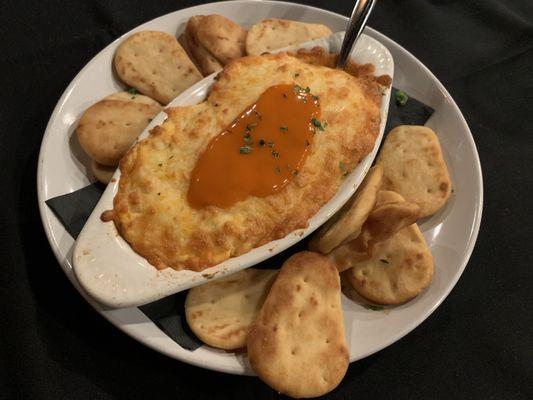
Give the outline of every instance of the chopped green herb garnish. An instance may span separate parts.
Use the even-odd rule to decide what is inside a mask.
[[[380,311],[384,309],[382,306],[380,306],[369,304],[363,304],[364,307],[370,310],[375,311]]]
[[[293,172],[292,170],[292,174],[295,176],[296,176],[300,173],[299,172],[298,170],[294,170]]]
[[[296,84],[295,86],[294,84],[294,91],[297,93],[301,92],[302,90],[303,92],[303,88],[300,86]]]
[[[385,259],[380,259],[380,262],[387,264],[389,264],[389,262]]]
[[[239,152],[242,154],[249,154],[252,150],[253,149],[249,146],[247,145],[243,145],[245,146],[240,147]]]
[[[321,131],[324,131],[327,126],[327,124],[326,122],[322,123],[317,119],[314,116],[311,121],[313,125]]]
[[[405,106],[407,102],[409,99],[408,95],[404,92],[400,90],[398,90],[395,95],[395,97],[396,101],[399,106]]]
[[[265,141],[264,139],[260,139],[258,143],[259,143],[260,146],[264,146],[266,142]]]
[[[273,150],[272,153],[273,157],[277,158],[278,156],[279,158],[279,153]]]
[[[313,95],[312,98],[314,101],[318,101],[319,99],[319,97],[315,95]]]
[[[281,171],[282,170],[278,167],[275,168],[276,173],[280,173]]]
[[[342,172],[345,173],[346,173],[347,170],[344,162],[342,161],[339,162],[339,167]]]
[[[262,119],[262,116],[258,111],[254,110],[254,112],[257,118],[260,120]]]
[[[348,171],[344,162],[342,161],[339,162],[339,167],[343,174],[343,176],[344,176],[348,175],[349,171]]]
[[[244,141],[247,142],[251,142],[251,139],[252,141],[249,131],[244,137]]]
[[[247,124],[245,128],[246,131],[250,131],[255,127],[257,126],[257,123],[249,123],[251,124]]]
[[[269,141],[268,140],[267,145],[272,148],[273,146],[274,148],[274,142],[273,141]]]
[[[308,86],[303,90],[307,93],[310,93],[311,90],[309,86]]]
[[[281,132],[285,132],[288,131],[288,127],[287,125],[283,125],[279,127],[279,129]]]
[[[135,88],[132,87],[130,88],[126,91],[130,94],[135,95],[141,93]]]

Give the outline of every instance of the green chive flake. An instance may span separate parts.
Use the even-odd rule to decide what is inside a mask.
[[[316,118],[314,116],[311,121],[314,126],[321,131],[324,131],[327,126],[327,124],[326,122],[322,123]]]
[[[283,125],[279,127],[279,130],[282,132],[286,132],[288,131],[288,127],[287,125]]]
[[[250,146],[246,145],[245,145],[241,147],[240,146],[239,152],[242,154],[247,154],[251,153],[252,149]]]
[[[400,90],[398,90],[395,95],[395,99],[397,104],[400,106],[405,106],[409,99],[408,95],[404,92]]]
[[[249,123],[251,124],[247,124],[245,128],[246,131],[250,131],[255,127],[257,126],[257,123]]]

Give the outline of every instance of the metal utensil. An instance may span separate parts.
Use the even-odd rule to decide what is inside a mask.
[[[336,67],[342,69],[344,68],[354,45],[361,34],[376,1],[374,0],[356,0],[355,6],[354,6],[351,17],[348,23]]]

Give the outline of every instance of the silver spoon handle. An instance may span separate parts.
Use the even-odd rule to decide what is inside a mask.
[[[356,0],[354,8],[346,30],[339,56],[337,62],[337,68],[343,69],[345,66],[354,44],[357,40],[362,32],[369,16],[375,3],[375,0]]]

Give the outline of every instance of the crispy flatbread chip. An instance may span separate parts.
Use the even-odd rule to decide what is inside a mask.
[[[118,47],[114,60],[115,69],[120,79],[127,84],[137,89],[142,93],[166,105],[180,93],[201,79],[202,76],[175,37],[165,32],[153,31],[141,31],[130,36]]]
[[[388,135],[378,156],[377,163],[383,167],[383,189],[395,191],[400,194],[409,202],[414,202],[420,206],[420,218],[432,215],[442,207],[451,195],[451,181],[438,138],[434,131],[424,126],[400,126],[393,129]]]
[[[377,304],[401,304],[415,297],[430,284],[434,271],[433,258],[417,225],[413,224],[397,232],[392,238],[377,244],[374,249],[372,256],[367,260],[354,263],[353,267],[345,273],[345,277],[360,295]]]
[[[248,335],[248,354],[252,368],[263,381],[279,392],[297,398],[306,398],[320,396],[334,389],[345,375],[349,362],[348,351],[345,339],[339,275],[332,262],[318,253],[302,252],[291,256],[283,265]]]
[[[366,220],[358,237],[350,242],[335,248],[329,255],[334,261],[340,272],[350,268],[356,263],[371,258],[375,246],[379,243],[385,241],[404,228],[416,222],[419,214],[419,205],[407,202],[399,195],[393,192],[383,193],[379,191],[377,197],[376,205]]]
[[[92,159],[105,166],[117,166],[120,160],[154,116],[158,114],[162,108],[159,104],[148,104],[134,101],[110,100],[104,99],[89,107],[81,117],[76,129],[77,137],[81,146]]]
[[[247,334],[268,293],[278,271],[274,270],[265,270],[249,268],[219,280],[212,281],[189,290],[185,304],[185,311],[188,324],[197,337],[205,343],[211,346],[228,350],[232,350],[245,347]]]
[[[378,165],[370,169],[357,191],[341,210],[335,215],[323,226],[319,230],[308,245],[311,250],[327,254],[337,247],[354,239],[361,233],[361,229],[375,205],[377,193],[381,184],[382,174],[382,169]]]
[[[199,15],[191,17],[188,22],[186,28],[186,32],[189,38],[193,39],[194,45],[202,48],[211,55],[223,65],[235,59],[241,58],[244,54],[244,46],[247,33],[242,27],[227,18],[220,15],[212,14],[214,15]]]
[[[185,42],[188,50],[192,56],[193,60],[198,67],[201,73],[205,76],[209,75],[213,73],[222,69],[223,65],[207,50],[194,39],[194,37],[186,33],[185,32],[182,36],[181,40]]]
[[[265,52],[324,37],[332,34],[331,30],[326,26],[321,24],[313,24],[281,19],[266,19],[257,23],[251,27],[246,38],[246,53],[249,55],[260,55]]]

